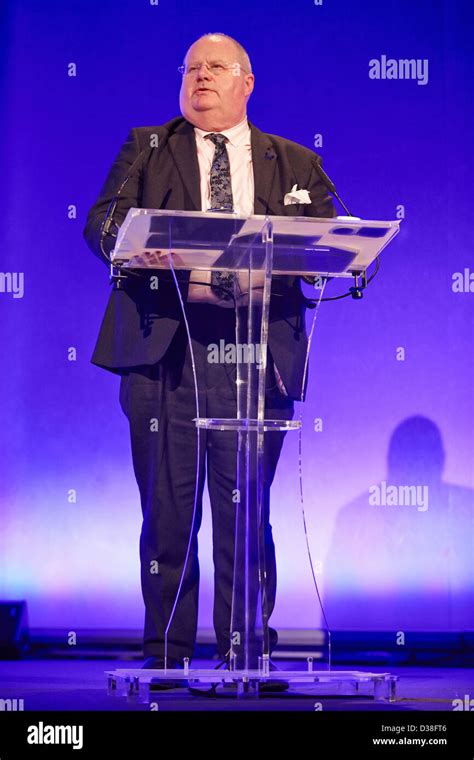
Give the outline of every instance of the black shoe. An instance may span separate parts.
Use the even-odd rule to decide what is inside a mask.
[[[263,693],[276,692],[282,692],[288,690],[289,686],[289,682],[283,679],[273,679],[265,681],[259,681],[259,691]],[[227,656],[217,665],[215,669],[218,669],[222,668],[228,670],[229,668],[229,657]],[[270,661],[269,669],[272,672],[280,670]]]
[[[259,691],[264,693],[273,692],[281,692],[285,691],[289,689],[289,682],[283,679],[272,679],[267,681],[261,681],[259,685]],[[271,672],[280,671],[270,660],[269,669]]]
[[[176,679],[174,680],[157,677],[150,680],[150,691],[161,691],[187,687],[188,683],[187,679]],[[165,669],[164,657],[156,656],[150,656],[145,661],[141,667],[143,669]],[[177,659],[168,657],[167,660],[167,669],[172,670],[182,670],[184,666]]]
[[[259,685],[259,691],[262,693],[274,693],[287,691],[289,688],[289,682],[283,679],[273,679],[266,681],[261,681]]]

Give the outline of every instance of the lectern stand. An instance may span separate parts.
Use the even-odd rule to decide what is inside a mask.
[[[185,661],[185,674],[190,682],[208,683],[223,679],[236,681],[239,694],[258,693],[259,682],[275,677],[269,666],[269,637],[263,509],[263,456],[266,437],[277,431],[298,429],[300,422],[265,418],[265,386],[271,288],[273,275],[311,275],[326,278],[350,277],[363,282],[368,267],[398,231],[399,222],[363,221],[348,217],[326,219],[303,217],[252,216],[245,217],[227,213],[171,211],[131,208],[121,227],[113,255],[114,274],[119,284],[129,270],[169,270],[174,278],[180,300],[192,357],[192,325],[188,321],[176,271],[233,273],[222,295],[227,305],[235,309],[236,415],[231,419],[201,418],[198,403],[199,378],[193,361],[197,403],[196,418],[197,437],[202,428],[235,432],[237,439],[236,483],[233,498],[235,505],[235,547],[231,628],[229,632],[230,663],[228,672],[195,671]],[[127,670],[108,673],[112,690],[122,678],[128,695],[140,694],[140,685],[152,677],[176,678],[176,671],[166,667],[162,671]],[[301,671],[294,677],[285,670],[285,680],[301,680]],[[373,674],[375,687],[388,674]],[[308,670],[309,681],[318,680],[318,673]],[[327,679],[329,671],[322,671]]]

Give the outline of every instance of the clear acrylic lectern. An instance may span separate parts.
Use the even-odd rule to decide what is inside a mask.
[[[237,399],[235,419],[209,419],[200,417],[197,391],[200,381],[193,364],[196,389],[196,419],[197,437],[201,428],[235,432],[237,440],[236,483],[233,499],[235,503],[235,548],[231,627],[229,633],[230,673],[238,683],[272,678],[269,668],[269,633],[266,588],[266,563],[262,513],[263,505],[263,455],[266,437],[277,431],[298,429],[300,421],[269,419],[265,418],[265,384],[272,275],[312,275],[326,278],[345,277],[364,278],[368,267],[398,231],[399,222],[364,221],[349,217],[326,218],[262,216],[245,217],[230,213],[171,211],[131,208],[121,227],[113,254],[114,271],[119,283],[129,269],[171,270],[178,291],[192,355],[192,326],[186,318],[186,305],[181,296],[175,270],[191,270],[191,281],[202,282],[212,300],[210,281],[210,272],[234,273],[224,306],[235,308],[235,348]],[[164,678],[171,672],[165,667]],[[186,668],[189,678],[194,672]],[[198,671],[206,681],[204,671]]]

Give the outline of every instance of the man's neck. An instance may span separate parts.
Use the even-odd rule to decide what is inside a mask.
[[[202,122],[198,123],[194,122],[194,126],[206,132],[222,132],[233,128],[234,127],[238,126],[248,118],[245,112],[239,120],[233,123],[217,120],[219,119],[214,120],[211,118]]]

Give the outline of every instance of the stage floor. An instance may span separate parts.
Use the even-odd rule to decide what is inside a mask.
[[[296,686],[283,693],[265,694],[256,699],[238,699],[233,696],[209,697],[192,695],[186,688],[154,693],[153,700],[158,703],[160,710],[182,711],[257,710],[281,710],[314,711],[316,701],[326,711],[407,711],[422,710],[453,711],[453,700],[465,700],[474,697],[474,670],[465,668],[401,667],[367,667],[354,664],[353,669],[390,673],[399,677],[396,702],[377,701],[367,696],[344,696],[314,695]],[[17,661],[0,661],[0,699],[23,700],[23,711],[42,710],[65,711],[71,710],[110,711],[148,711],[151,707],[147,703],[130,702],[123,696],[108,696],[106,671],[123,668],[139,668],[143,661],[138,660],[96,659],[36,659]],[[213,668],[216,663],[212,660],[193,660],[192,668]],[[297,667],[295,661],[277,661],[282,671],[304,666],[300,663]],[[347,666],[335,669],[348,670]]]

